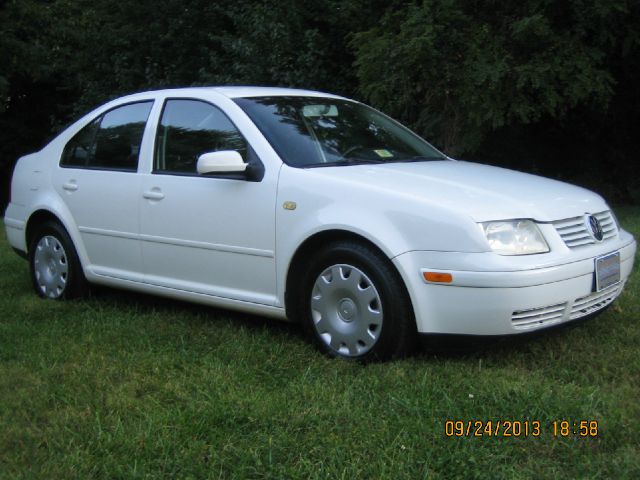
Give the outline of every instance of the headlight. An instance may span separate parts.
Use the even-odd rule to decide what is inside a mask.
[[[492,250],[497,253],[503,255],[523,255],[549,252],[549,248],[544,238],[536,224],[530,220],[513,220],[509,221],[503,221],[485,222],[480,224],[487,240]]]

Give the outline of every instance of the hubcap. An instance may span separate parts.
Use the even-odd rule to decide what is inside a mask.
[[[43,295],[52,298],[58,298],[63,294],[66,284],[68,276],[68,263],[66,253],[62,245],[56,237],[48,235],[41,238],[36,246],[34,254],[34,270],[36,282]]]
[[[380,336],[383,320],[382,303],[376,287],[366,274],[356,267],[345,264],[337,264],[326,269],[316,278],[311,295],[311,311],[315,328],[323,342],[333,351],[344,356],[359,356],[368,352],[375,344]]]

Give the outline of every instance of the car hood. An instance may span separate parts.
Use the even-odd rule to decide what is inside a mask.
[[[504,219],[529,218],[543,222],[578,216],[609,209],[600,196],[586,189],[555,180],[493,166],[463,161],[445,160],[407,163],[396,163],[317,168],[314,173],[323,176],[331,176],[378,191],[413,198],[418,202],[436,203],[441,207],[471,216],[475,222]]]

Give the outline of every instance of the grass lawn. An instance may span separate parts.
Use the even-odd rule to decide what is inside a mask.
[[[523,341],[509,340],[489,348],[462,352],[422,353],[406,360],[366,366],[324,358],[305,342],[296,326],[188,304],[112,290],[102,291],[92,298],[64,303],[37,299],[29,283],[27,263],[14,254],[2,238],[0,246],[0,478],[383,478],[398,479],[437,478],[640,478],[640,299],[638,267],[617,304],[595,319]],[[446,437],[445,420],[540,421],[540,437]],[[599,421],[597,438],[554,437],[553,420]],[[617,209],[621,223],[640,239],[640,208]]]

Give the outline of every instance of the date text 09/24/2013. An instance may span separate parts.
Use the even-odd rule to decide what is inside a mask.
[[[555,437],[573,437],[594,438],[599,436],[599,422],[595,420],[556,420],[546,423],[536,420],[446,420],[444,424],[444,435],[450,437],[541,437],[547,430]]]

